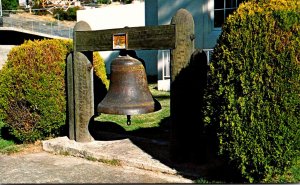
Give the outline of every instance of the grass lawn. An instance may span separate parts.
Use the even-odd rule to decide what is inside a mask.
[[[15,144],[13,141],[11,141],[5,140],[0,138],[0,153],[3,154],[9,154],[17,152],[20,150],[20,146]]]
[[[2,129],[3,128],[5,124],[0,119],[0,154],[8,154],[12,153],[17,152],[19,147],[12,141],[8,140],[10,141],[4,139],[1,137]]]

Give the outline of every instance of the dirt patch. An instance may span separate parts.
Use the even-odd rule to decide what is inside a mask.
[[[35,15],[31,13],[25,12],[21,12],[23,13],[10,14],[10,17],[13,18],[25,19],[30,20],[38,21],[53,22],[58,22],[58,20],[52,17],[53,16],[49,14],[45,15]],[[70,27],[73,27],[76,23],[76,21],[59,21],[59,24]]]
[[[20,147],[20,151],[10,154],[15,156],[18,155],[22,155],[32,153],[37,153],[43,151],[42,144],[42,142],[40,141],[36,141],[35,143],[29,144],[25,144],[18,146]]]
[[[55,19],[50,15],[49,14],[47,15],[40,16],[25,12],[21,12],[23,13],[11,14],[10,13],[10,17],[22,17],[28,19],[36,20],[49,21],[55,21]]]

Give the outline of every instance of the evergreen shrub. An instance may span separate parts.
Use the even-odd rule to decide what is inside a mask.
[[[97,3],[102,4],[111,4],[111,0],[97,0]]]
[[[77,14],[76,13],[78,9],[79,11],[80,7],[76,6],[77,7],[72,7],[68,8],[67,12],[67,16],[66,20],[72,21],[76,21],[77,19]]]
[[[206,96],[207,105],[205,109],[206,118],[205,122],[216,129],[220,154],[228,157],[230,164],[234,165],[249,182],[267,182],[275,175],[281,174],[293,164],[299,156],[300,142],[300,1],[290,0],[271,0],[257,1],[253,0],[242,4],[234,14],[229,16],[223,27],[222,32],[217,42],[210,65],[208,90]]]
[[[22,142],[31,142],[49,137],[57,136],[62,134],[66,121],[66,90],[65,77],[66,57],[72,50],[72,42],[68,40],[51,39],[53,40],[31,41],[27,41],[23,44],[12,49],[8,55],[7,61],[0,73],[0,118],[9,128],[12,135]],[[107,84],[104,62],[97,52],[94,55],[97,73],[103,74],[102,81]]]
[[[45,7],[45,4],[41,1],[37,0],[33,2],[32,10],[33,9],[34,9],[33,11],[34,15],[38,15],[40,16],[49,14],[49,13]]]
[[[53,14],[53,16],[54,18],[62,21],[63,20],[72,21],[76,21],[77,17],[76,12],[81,8],[77,6],[75,7],[71,7],[66,10],[62,8],[58,8],[54,9]]]
[[[17,0],[2,0],[2,10],[16,10],[19,6],[19,1]]]

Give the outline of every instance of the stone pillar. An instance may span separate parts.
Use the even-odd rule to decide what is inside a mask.
[[[202,121],[201,120],[201,99],[203,96],[203,92],[201,96],[201,80],[206,81],[206,77],[203,77],[203,73],[201,75],[199,65],[203,64],[206,65],[206,60],[201,62],[201,56],[199,62],[199,52],[196,52],[193,56],[194,48],[194,41],[195,37],[194,32],[194,21],[192,16],[186,9],[180,9],[172,19],[171,24],[176,24],[175,43],[175,48],[171,52],[171,93],[170,97],[171,127],[171,135],[170,148],[171,158],[176,161],[181,162],[190,161],[199,157],[199,150],[201,147],[199,142],[200,138]],[[200,55],[206,57],[204,53]],[[204,76],[206,76],[205,72]]]
[[[93,74],[93,67],[92,63],[93,59],[93,55],[92,51],[84,52],[76,52],[76,31],[84,31],[91,30],[90,26],[84,21],[80,21],[75,25],[74,30],[74,50],[73,55],[68,57],[67,71],[68,71],[67,79],[68,83],[68,98],[69,120],[69,135],[70,139],[74,139],[79,142],[89,142],[94,140],[90,133],[88,129],[89,123],[93,121],[94,117],[94,97]]]

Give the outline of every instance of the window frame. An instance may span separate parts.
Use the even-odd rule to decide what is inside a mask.
[[[213,8],[211,14],[213,18],[212,20],[212,24],[213,30],[214,30],[218,31],[222,29],[222,26],[218,27],[215,26],[215,11],[223,11],[223,20],[222,24],[224,23],[227,17],[226,16],[226,10],[227,12],[232,10],[233,10],[233,11],[237,9],[240,3],[241,3],[245,0],[232,0],[230,1],[235,1],[235,3],[232,2],[231,4],[235,5],[235,7],[231,6],[232,7],[226,7],[226,1],[229,1],[227,0],[223,0],[223,7],[221,8],[217,8],[216,10],[215,5],[215,1],[222,1],[220,0],[210,0],[212,3]]]

